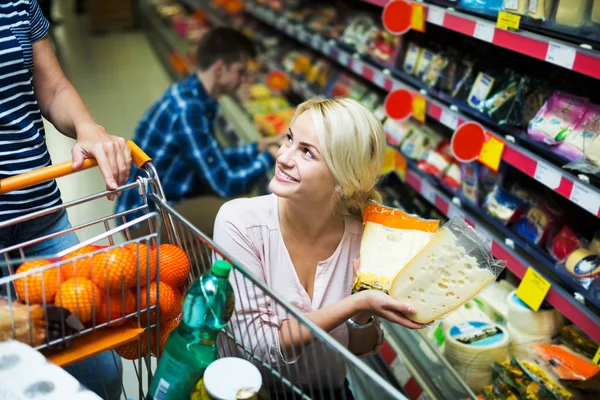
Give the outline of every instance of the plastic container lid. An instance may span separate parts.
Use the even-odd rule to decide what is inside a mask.
[[[222,277],[228,277],[232,267],[230,263],[224,260],[218,260],[214,262],[214,263],[211,270],[215,275]]]
[[[232,357],[225,357],[217,360],[210,364],[204,373],[204,385],[209,395],[216,400],[236,400],[240,390],[244,390],[256,393],[260,391],[262,384],[262,377],[258,369],[251,363],[240,358]]]

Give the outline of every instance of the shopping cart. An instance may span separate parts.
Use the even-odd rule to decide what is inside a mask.
[[[161,331],[164,327],[159,307],[152,305],[150,296],[151,262],[158,262],[159,252],[150,250],[164,241],[179,246],[188,255],[191,265],[188,283],[209,270],[215,258],[223,258],[235,266],[231,279],[238,306],[228,326],[219,337],[220,355],[241,357],[253,362],[260,370],[272,399],[310,399],[349,398],[348,392],[343,389],[348,382],[355,398],[405,399],[401,393],[340,344],[306,318],[277,293],[238,263],[167,204],[158,176],[148,157],[130,141],[134,162],[142,172],[135,182],[118,188],[116,192],[137,191],[143,200],[143,206],[90,221],[69,229],[1,250],[0,254],[11,275],[0,279],[0,288],[5,294],[4,324],[9,318],[10,337],[23,341],[46,353],[50,360],[62,366],[71,364],[108,349],[129,349],[127,358],[133,359],[138,399],[145,399],[156,363],[152,355],[160,357]],[[60,318],[60,325],[53,324],[48,315],[53,308],[46,294],[51,293],[55,284],[49,280],[57,270],[73,271],[85,275],[99,255],[123,256],[127,249],[135,254],[135,285],[126,285],[125,263],[115,270],[122,287],[116,292],[108,287],[99,294],[104,300],[117,298],[117,312],[102,319],[96,306],[97,299],[85,299],[75,296],[73,314],[86,322],[83,326],[73,327]],[[87,230],[94,232],[103,231],[83,242],[62,251],[52,258],[49,264],[34,270],[15,273],[20,264],[33,259],[27,257],[28,249],[47,240]],[[300,326],[309,330],[314,341],[285,355],[280,349],[277,329],[257,320],[297,320]],[[71,164],[66,163],[0,182],[0,194],[69,174],[72,170]],[[105,191],[0,224],[2,228],[102,199],[111,192]],[[59,258],[94,244],[103,244],[107,246],[66,260]],[[135,292],[136,308],[129,313],[124,304],[127,290]],[[126,398],[134,398],[127,388],[131,388],[132,382],[124,381],[124,388]],[[151,233],[136,236],[141,224]],[[40,321],[46,323],[43,332],[35,331]],[[96,163],[87,159],[84,168],[92,168]],[[14,290],[19,281],[21,286],[20,297]],[[154,281],[160,282],[160,264]],[[266,298],[268,309],[258,301]],[[30,300],[34,297],[42,300],[37,304]],[[85,313],[91,300],[91,313]],[[47,311],[41,318],[39,308]],[[156,304],[161,304],[158,290]],[[165,238],[160,237],[159,232],[164,232]],[[109,261],[103,267],[108,271]],[[65,315],[64,308],[57,311]],[[57,279],[61,283],[61,272]]]

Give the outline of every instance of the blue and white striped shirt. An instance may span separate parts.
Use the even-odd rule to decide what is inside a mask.
[[[32,44],[46,36],[50,25],[35,0],[0,1],[0,179],[38,169],[50,165],[51,161],[45,141],[45,135],[42,117],[33,87],[33,61]],[[60,193],[54,180],[21,190],[15,191],[0,196],[0,222],[16,217],[60,203]]]
[[[146,113],[138,125],[133,140],[150,156],[159,176],[167,200],[173,204],[198,195],[202,192],[210,192],[222,197],[233,196],[247,192],[266,172],[274,166],[274,158],[267,152],[259,153],[257,143],[221,149],[214,135],[214,127],[217,108],[217,104],[207,93],[198,77],[194,74],[170,87],[165,93]],[[128,190],[117,199],[117,212],[127,211],[142,205],[143,201],[137,191]],[[133,166],[129,182],[133,182],[138,176],[146,176]],[[127,216],[132,220],[140,214]]]

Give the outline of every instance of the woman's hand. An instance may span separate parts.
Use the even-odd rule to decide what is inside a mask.
[[[357,303],[358,301],[358,306],[362,313],[369,313],[391,322],[399,324],[410,329],[421,329],[427,326],[427,324],[422,324],[412,321],[408,316],[415,313],[416,310],[411,305],[399,302],[390,296],[377,290],[366,290],[351,295],[356,298]]]
[[[131,152],[127,143],[123,138],[110,135],[106,132],[104,128],[94,123],[87,123],[76,128],[77,141],[72,150],[73,164],[73,169],[76,170],[80,169],[85,158],[95,158],[106,183],[107,189],[112,190],[116,189],[127,181],[130,172],[132,160]],[[114,200],[115,194],[108,195],[109,200]]]

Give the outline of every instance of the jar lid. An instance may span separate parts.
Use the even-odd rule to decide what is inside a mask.
[[[204,385],[209,395],[216,400],[237,400],[239,391],[257,393],[260,391],[262,384],[262,377],[258,369],[251,363],[240,358],[232,357],[225,357],[217,360],[210,364],[204,373]]]

